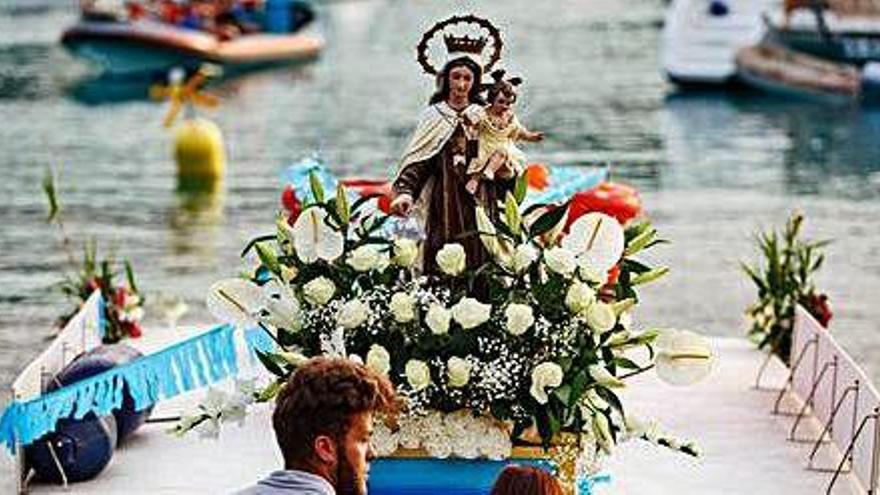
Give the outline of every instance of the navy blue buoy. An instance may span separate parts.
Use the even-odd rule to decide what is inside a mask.
[[[25,458],[28,466],[36,472],[35,479],[42,482],[59,483],[63,482],[64,478],[59,470],[59,464],[68,482],[86,481],[95,477],[106,467],[112,457],[117,442],[117,426],[113,416],[100,417],[90,414],[80,420],[68,419],[59,420],[56,431],[25,447]],[[54,453],[49,449],[50,444]]]
[[[132,361],[143,355],[139,351],[128,345],[118,343],[116,344],[102,345],[78,357],[56,376],[56,381],[64,385],[71,384]],[[126,385],[123,389],[123,399],[122,406],[117,410],[113,411],[118,429],[118,437],[119,443],[123,443],[134,431],[144,424],[152,411],[152,407],[139,412],[135,408],[134,401]],[[50,386],[49,391],[57,387]]]
[[[711,16],[719,17],[726,16],[729,12],[729,7],[725,1],[719,0],[712,0],[709,5],[709,12]]]
[[[61,482],[63,478],[57,467],[60,463],[68,482],[88,480],[100,473],[110,460],[117,443],[130,435],[145,422],[153,408],[136,411],[134,401],[126,386],[123,390],[123,401],[121,407],[108,417],[99,417],[90,413],[80,420],[69,418],[59,420],[54,432],[47,435],[25,448],[25,456],[28,466],[34,468],[38,481]],[[77,357],[54,377],[47,388],[47,392],[75,383],[131,361],[141,356],[139,351],[123,343],[100,346]],[[54,446],[54,457],[48,446]]]

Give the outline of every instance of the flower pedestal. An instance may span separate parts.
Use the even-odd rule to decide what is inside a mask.
[[[556,470],[556,463],[539,447],[515,447],[510,458],[502,461],[483,459],[439,459],[430,457],[424,449],[400,449],[391,456],[374,460],[371,466],[369,482],[369,493],[375,495],[424,495],[441,493],[451,495],[488,495],[496,479],[505,466],[512,464],[531,465],[552,471]],[[564,483],[567,493],[582,495],[589,495],[593,493],[592,486],[610,481],[609,475],[599,474],[592,476],[585,476],[578,480],[577,489],[573,483]]]

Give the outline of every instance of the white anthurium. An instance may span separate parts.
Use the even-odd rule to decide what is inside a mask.
[[[282,328],[293,332],[298,331],[301,327],[301,318],[300,305],[289,285],[279,281],[277,279],[273,279],[263,287],[268,315],[265,321],[276,328]]]
[[[266,300],[262,288],[247,280],[239,278],[223,279],[212,285],[206,298],[206,305],[209,312],[218,320],[242,326],[254,324],[257,315],[266,305]]]
[[[625,236],[623,227],[614,217],[598,212],[591,212],[580,217],[572,224],[568,235],[563,238],[561,242],[562,247],[570,250],[579,257],[579,265],[584,265],[590,267],[600,275],[605,274],[616,265],[623,255],[625,244]]]
[[[596,364],[588,367],[589,375],[598,383],[603,386],[611,388],[618,388],[626,386],[624,382],[610,373],[604,365],[600,364]]]
[[[328,262],[332,262],[341,256],[344,250],[344,239],[342,233],[335,230],[325,223],[327,213],[322,208],[312,207],[304,211],[297,219],[293,227],[294,245],[297,256],[305,263],[312,263],[320,259]]]
[[[714,354],[709,342],[705,337],[687,330],[665,329],[660,334],[654,344],[656,354],[655,363],[658,376],[664,381],[672,385],[691,385],[705,378],[711,372],[714,362]]]
[[[547,389],[554,389],[561,386],[564,374],[562,368],[557,364],[553,362],[543,362],[534,368],[531,375],[531,380],[530,395],[540,404],[546,404],[549,400]]]

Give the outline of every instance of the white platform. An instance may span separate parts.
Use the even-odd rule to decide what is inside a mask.
[[[785,441],[793,418],[769,415],[776,393],[752,388],[756,371],[764,358],[745,341],[737,339],[714,339],[720,357],[713,375],[703,383],[689,388],[677,388],[660,383],[651,372],[634,380],[626,393],[625,404],[633,411],[652,415],[679,438],[697,440],[705,452],[703,459],[695,460],[643,443],[632,443],[621,446],[606,466],[613,479],[612,485],[603,488],[600,493],[639,494],[824,494],[831,474],[804,470],[810,445]],[[148,424],[125,446],[117,451],[111,463],[98,479],[71,487],[68,491],[52,486],[31,486],[32,493],[67,493],[114,494],[152,493],[167,494],[227,493],[249,484],[281,464],[271,428],[269,407],[261,406],[252,410],[243,429],[231,424],[223,428],[220,441],[204,440],[194,435],[179,439],[164,433],[169,424]],[[188,410],[202,393],[161,404],[153,416],[161,417]],[[768,371],[766,383],[776,386],[784,381],[785,369],[775,361]],[[858,493],[849,479],[843,479],[833,493]],[[833,463],[829,446],[821,451],[820,465],[827,466]],[[797,405],[787,402],[786,409],[794,409]],[[808,427],[799,432],[808,436]]]

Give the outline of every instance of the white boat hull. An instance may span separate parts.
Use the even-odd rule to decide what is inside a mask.
[[[736,77],[735,55],[738,49],[759,42],[764,32],[761,14],[778,3],[778,0],[726,0],[727,13],[723,15],[713,15],[708,0],[674,0],[666,12],[662,44],[662,67],[667,77],[675,83],[717,85],[731,83]]]

